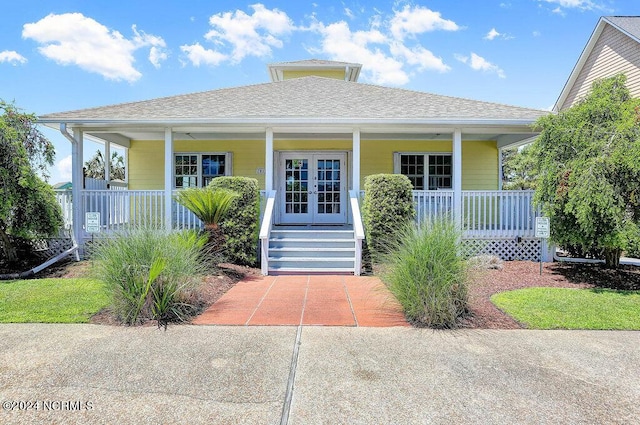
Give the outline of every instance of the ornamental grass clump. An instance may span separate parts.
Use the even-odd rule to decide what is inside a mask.
[[[159,326],[165,326],[170,322],[184,320],[198,308],[190,303],[202,275],[209,270],[204,249],[207,241],[206,236],[190,231],[168,233],[162,229],[148,228],[133,228],[97,242],[92,254],[94,276],[104,283],[112,299],[112,309],[116,317],[124,324],[135,325],[150,320],[157,320]]]
[[[437,328],[454,328],[458,326],[460,318],[467,314],[467,272],[464,259],[460,256],[459,241],[460,233],[451,221],[440,219],[419,224],[409,223],[399,231],[397,241],[390,246],[384,258],[385,271],[383,278],[391,291],[401,304],[408,320],[418,326],[425,326]]]

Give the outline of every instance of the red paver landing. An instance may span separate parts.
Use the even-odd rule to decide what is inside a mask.
[[[192,323],[200,325],[301,325],[348,326],[381,327],[408,326],[398,302],[378,278],[335,275],[295,275],[291,276],[268,276],[240,281]]]

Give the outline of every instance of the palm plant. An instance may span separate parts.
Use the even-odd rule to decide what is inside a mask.
[[[188,209],[202,221],[205,229],[209,234],[210,247],[214,253],[219,251],[223,243],[223,236],[220,229],[219,224],[222,219],[232,206],[239,194],[233,191],[225,189],[195,188],[190,188],[179,191],[175,197],[176,201]]]

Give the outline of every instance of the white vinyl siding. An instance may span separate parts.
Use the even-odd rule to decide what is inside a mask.
[[[588,94],[594,81],[598,79],[611,77],[623,72],[627,78],[627,86],[633,97],[640,97],[640,43],[631,38],[610,25],[606,24],[584,64],[560,109],[565,109],[573,105],[587,94]]]

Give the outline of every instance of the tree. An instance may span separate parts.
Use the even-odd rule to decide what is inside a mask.
[[[11,264],[18,260],[17,249],[10,236],[32,238],[37,236],[54,234],[62,224],[62,214],[52,189],[37,173],[48,179],[47,166],[53,165],[55,154],[53,144],[36,128],[36,117],[32,114],[24,113],[13,105],[0,100],[0,244],[2,248],[3,257]]]
[[[532,145],[530,144],[520,148],[506,149],[502,151],[503,177],[503,190],[528,190],[535,189],[537,173],[536,166],[536,156]]]
[[[88,177],[103,180],[105,179],[105,164],[104,157],[101,151],[97,150],[93,157],[85,162],[85,175]],[[115,151],[111,153],[110,166],[110,176],[111,180],[125,180],[125,171],[124,158]]]
[[[540,172],[536,194],[536,201],[542,204],[545,212],[551,218],[551,237],[556,243],[582,254],[591,252],[605,259],[606,266],[614,268],[619,265],[619,258],[629,236],[638,232],[640,219],[640,100],[631,98],[628,90],[625,86],[626,79],[623,74],[595,82],[589,95],[576,105],[556,115],[550,115],[540,118],[536,124],[542,131],[535,143],[537,153],[537,166]]]

